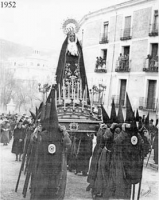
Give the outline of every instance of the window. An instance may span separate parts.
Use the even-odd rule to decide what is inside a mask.
[[[103,32],[103,37],[106,38],[108,37],[108,22],[106,22],[104,23]]]
[[[158,10],[155,10],[154,13],[154,24],[158,24]]]
[[[130,46],[124,46],[123,48],[123,52],[124,56],[129,55],[130,51]]]
[[[124,30],[123,37],[129,37],[130,36],[131,24],[131,16],[127,16],[126,18],[125,16],[125,23]]]
[[[126,88],[127,80],[125,79],[121,79],[120,90],[119,103],[121,103],[122,107],[123,106],[125,102],[125,98]]]
[[[106,62],[107,58],[107,49],[103,49],[105,50],[102,50],[103,56],[103,60],[105,60]]]
[[[153,43],[152,46],[152,50],[151,55],[153,59],[158,60],[157,56],[158,58],[158,44],[157,43]]]
[[[154,80],[149,80],[148,82],[148,86],[147,101],[147,109],[155,109],[155,100],[156,86],[156,82],[158,81]]]

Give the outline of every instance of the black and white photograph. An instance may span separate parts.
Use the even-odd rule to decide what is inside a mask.
[[[159,107],[159,81],[158,46],[159,42],[158,29],[159,23],[158,16],[159,0],[16,0],[12,1],[0,0],[0,200],[159,200],[159,192],[158,159]]]

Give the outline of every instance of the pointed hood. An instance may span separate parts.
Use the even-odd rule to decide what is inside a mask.
[[[121,103],[119,105],[118,116],[117,117],[118,123],[124,123],[124,116],[123,115]]]
[[[109,123],[110,120],[108,115],[105,109],[101,103],[102,117],[103,115],[103,121],[105,124]]]
[[[53,86],[50,93],[50,104],[51,102],[50,106],[51,104],[50,109],[50,115],[49,119],[50,123],[50,127],[56,129],[54,128],[58,128],[58,117],[56,108],[55,99],[55,90],[54,86]]]
[[[30,112],[31,116],[35,122],[36,119],[36,115],[31,111]]]
[[[38,108],[39,112],[41,112],[43,106],[43,102],[41,102],[39,106],[39,110]]]
[[[148,113],[145,119],[145,126],[148,130],[149,128],[149,113]]]
[[[136,122],[139,122],[139,117],[140,119],[139,113],[137,108],[136,113]]]
[[[117,119],[115,107],[114,98],[112,100],[112,105],[110,118],[110,122],[113,123],[117,122]]]
[[[126,117],[125,122],[128,123],[129,123],[134,120],[134,112],[133,112],[131,104],[129,98],[128,94],[126,92]]]

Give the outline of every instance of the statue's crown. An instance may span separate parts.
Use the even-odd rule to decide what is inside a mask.
[[[78,32],[79,28],[79,26],[76,20],[72,19],[67,19],[63,24],[63,26],[62,27],[65,34],[68,35],[74,34]]]

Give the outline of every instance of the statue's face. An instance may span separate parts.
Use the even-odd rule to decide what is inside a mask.
[[[69,39],[72,43],[73,42],[75,41],[75,35],[74,34],[70,34]]]

